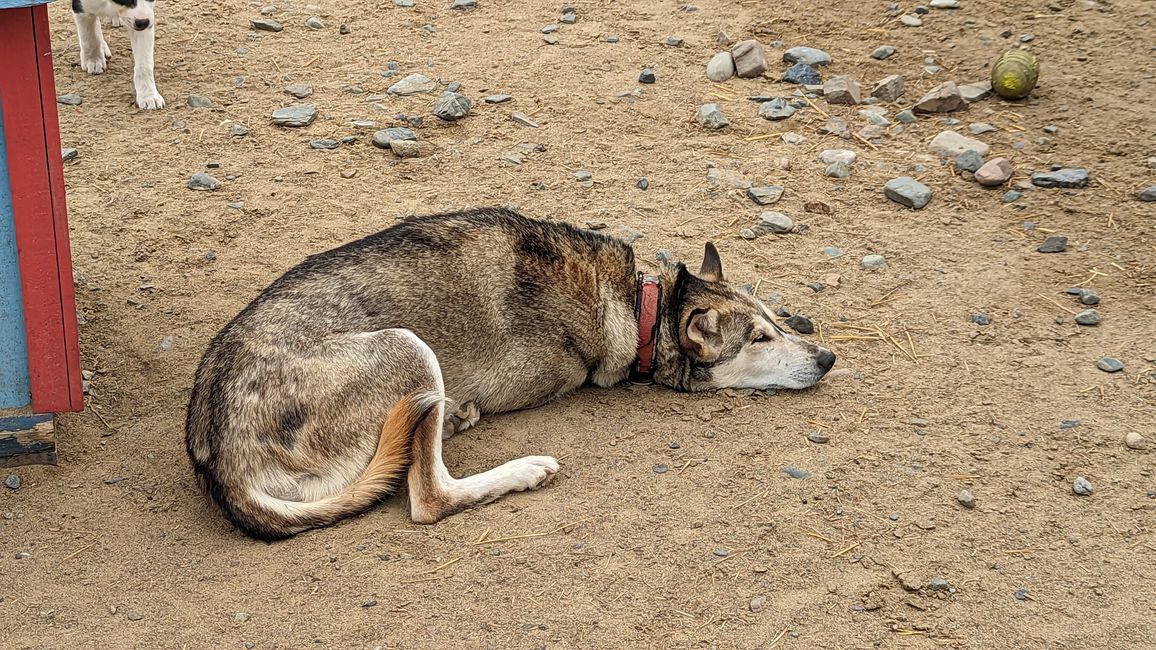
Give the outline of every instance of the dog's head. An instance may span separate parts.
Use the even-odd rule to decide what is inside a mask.
[[[116,10],[121,23],[127,28],[142,31],[154,26],[155,22],[154,5],[153,0],[110,0]]]
[[[665,302],[657,355],[656,381],[680,390],[697,391],[725,388],[802,389],[816,384],[835,364],[835,355],[830,351],[782,330],[761,301],[731,285],[725,280],[718,252],[712,243],[707,243],[702,267],[697,275],[690,273],[683,264],[666,264],[661,272]]]

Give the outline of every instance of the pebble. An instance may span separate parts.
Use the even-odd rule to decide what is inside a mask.
[[[807,141],[806,137],[800,134],[793,132],[784,132],[781,136],[782,141],[787,144],[798,145],[806,143]]]
[[[662,463],[657,463],[652,466],[652,471],[657,474],[662,474],[668,472],[669,468],[666,464]]]
[[[559,25],[555,24],[550,24],[545,26],[540,30],[544,34],[550,34],[556,32],[560,29]]]
[[[1029,598],[1029,593],[1027,589],[1021,588],[1014,591],[1014,596],[1017,600],[1022,601],[1027,601]]]
[[[273,111],[272,116],[273,125],[288,127],[303,127],[312,123],[316,117],[318,112],[314,106],[307,104],[299,104],[278,109]]]
[[[283,31],[283,25],[278,21],[270,19],[250,19],[250,24],[253,29],[259,31],[274,32],[274,33]]]
[[[1042,130],[1046,133],[1050,134],[1054,134],[1058,133],[1059,128],[1053,125],[1043,126]]]
[[[923,24],[921,19],[914,15],[909,14],[905,14],[900,17],[900,22],[906,26],[917,27]]]
[[[392,84],[387,90],[388,93],[399,96],[406,96],[434,91],[437,85],[435,81],[420,73],[413,73]]]
[[[891,102],[895,101],[904,94],[905,86],[905,78],[901,75],[896,74],[887,76],[875,84],[871,92],[871,96],[886,102]]]
[[[905,176],[893,179],[885,184],[884,193],[887,198],[904,206],[915,209],[920,209],[927,205],[933,196],[930,188],[910,177]]]
[[[751,39],[735,43],[731,50],[737,76],[741,78],[753,78],[761,76],[767,70],[767,63],[763,49],[757,40]]]
[[[1022,193],[1018,191],[1014,190],[1008,190],[1001,198],[1002,202],[1007,203],[1011,203],[1017,200],[1022,197]]]
[[[804,470],[788,466],[784,468],[784,472],[792,478],[795,479],[804,479],[808,478],[811,474]]]
[[[684,43],[684,39],[676,36],[669,36],[663,39],[663,44],[670,47],[681,47]]]
[[[637,188],[643,190],[647,190],[650,184],[648,179],[645,177],[638,179],[636,186]]]
[[[18,475],[14,474],[9,474],[6,478],[4,482],[5,487],[11,490],[16,490],[20,488],[22,484],[22,480]]]
[[[410,140],[392,140],[389,146],[391,151],[400,158],[410,158],[421,157],[430,153],[432,148],[430,145],[416,141]]]
[[[994,132],[998,129],[989,123],[973,123],[969,125],[969,131],[974,135],[981,135],[987,133]]]
[[[455,121],[468,115],[470,110],[470,100],[465,95],[455,92],[443,92],[435,102],[431,110],[432,114],[441,119],[448,121]]]
[[[1100,297],[1092,290],[1081,287],[1073,287],[1066,290],[1066,293],[1077,296],[1082,305],[1096,305],[1100,303]]]
[[[137,621],[141,620],[145,617],[138,612],[134,610],[128,610],[126,614],[126,618],[131,621]]]
[[[792,64],[801,62],[813,67],[830,65],[832,62],[832,57],[826,52],[816,48],[801,46],[788,48],[783,55],[782,60]]]
[[[894,54],[896,50],[893,46],[887,45],[881,45],[870,54],[871,58],[878,60],[885,60]]]
[[[1064,236],[1058,236],[1054,235],[1046,238],[1043,244],[1040,245],[1037,250],[1041,253],[1058,253],[1066,251],[1067,247],[1067,238]]]
[[[451,10],[465,11],[474,9],[476,6],[476,0],[454,0],[451,6]]]
[[[593,174],[589,170],[580,169],[573,172],[573,176],[577,181],[582,182],[592,181]]]
[[[896,121],[897,121],[903,124],[910,124],[914,123],[918,120],[911,109],[906,109],[896,114]]]
[[[929,582],[927,586],[928,591],[950,591],[953,589],[948,582],[942,577],[933,577]]]
[[[656,82],[656,76],[654,72],[651,68],[644,68],[641,72],[638,79],[640,83],[647,84],[652,84]]]
[[[886,266],[886,260],[883,255],[874,254],[870,254],[862,257],[860,264],[863,269],[870,270],[880,269]]]
[[[835,162],[830,164],[825,168],[824,172],[827,177],[839,179],[848,179],[851,173],[850,168],[848,165],[842,162]]]
[[[782,186],[773,185],[771,186],[753,186],[747,189],[747,196],[758,205],[769,205],[779,201],[786,189]]]
[[[303,99],[313,94],[313,90],[311,86],[303,84],[292,84],[284,87],[284,92],[299,99]]]
[[[989,96],[992,92],[992,88],[990,80],[974,84],[966,84],[959,86],[960,94],[964,101],[970,104],[981,100]]]
[[[311,148],[319,150],[331,150],[339,148],[340,144],[338,141],[330,139],[314,139],[309,142]]]
[[[727,557],[729,554],[729,550],[725,548],[719,547],[713,550],[713,554],[718,557]]]
[[[753,229],[749,228],[744,228],[740,230],[739,234],[742,239],[749,240],[753,240],[757,238],[758,234]]]
[[[1074,481],[1072,485],[1072,490],[1074,494],[1082,496],[1090,496],[1094,491],[1094,487],[1091,482],[1086,479],[1085,477],[1079,476]]]
[[[761,104],[759,110],[759,115],[765,119],[775,121],[786,119],[793,115],[797,110],[788,103],[786,99],[778,97]]]
[[[982,313],[978,313],[972,315],[970,319],[972,323],[982,326],[987,326],[991,324],[991,319],[989,315]]]
[[[984,164],[983,158],[975,150],[968,150],[956,157],[954,162],[956,169],[963,171],[974,172],[978,171]]]
[[[765,608],[766,602],[766,597],[761,595],[751,598],[749,605],[749,610],[753,613],[759,613]]]
[[[1096,361],[1096,367],[1107,373],[1113,373],[1123,371],[1125,366],[1120,360],[1113,357],[1104,357]]]
[[[800,314],[795,314],[783,320],[785,324],[794,330],[802,334],[807,335],[813,334],[815,330],[813,323],[808,317]]]
[[[961,96],[958,86],[952,81],[947,81],[934,88],[924,95],[913,107],[916,112],[937,113],[950,112],[966,108],[966,103]]]
[[[804,63],[796,63],[785,71],[782,78],[783,82],[805,85],[812,85],[822,83],[821,75],[815,68]]]
[[[958,502],[964,507],[968,509],[974,509],[976,506],[976,499],[968,489],[962,489],[957,497]]]
[[[65,147],[67,148],[62,148],[61,153],[62,162],[68,162],[77,158],[79,153],[78,149],[69,147]]]
[[[956,9],[960,7],[959,0],[932,0],[928,3],[931,8],[942,9]]]
[[[842,117],[833,116],[821,127],[818,129],[821,134],[828,134],[847,139],[849,139],[849,134],[846,121]]]
[[[564,11],[560,21],[565,24],[575,24],[577,21],[577,14],[573,11]]]
[[[706,75],[709,80],[716,82],[723,82],[732,78],[735,74],[735,67],[734,60],[730,52],[719,52],[711,58],[706,67]]]
[[[1135,450],[1144,450],[1147,446],[1147,442],[1141,434],[1136,432],[1129,432],[1125,437],[1124,441],[1127,448]]]
[[[31,557],[30,553],[26,552],[17,552],[14,556],[16,560],[28,559],[27,558]]]
[[[770,232],[777,234],[783,234],[790,233],[794,228],[794,222],[786,215],[779,212],[768,211],[762,213],[756,226],[756,231]]]
[[[1012,176],[1014,172],[1014,167],[1010,160],[1002,157],[998,157],[986,162],[975,171],[975,180],[981,185],[987,187],[993,187],[1001,185],[1007,182]]]
[[[203,172],[197,172],[191,176],[186,186],[191,190],[200,191],[212,191],[217,190],[220,186],[220,181],[213,177]]]
[[[392,141],[399,140],[416,141],[417,137],[416,133],[410,129],[401,127],[393,127],[378,131],[374,134],[372,142],[376,146],[380,148],[390,148]]]
[[[77,94],[65,94],[57,96],[57,102],[64,105],[77,106],[82,104],[83,100],[81,96]]]
[[[319,30],[323,29],[324,25],[322,21],[316,16],[311,16],[304,21],[304,25],[308,28],[314,30]]]
[[[1063,168],[1053,171],[1032,174],[1031,183],[1036,186],[1044,188],[1082,188],[1087,186],[1090,177],[1086,169],[1078,168]]]
[[[858,83],[852,78],[845,76],[837,76],[829,79],[825,82],[823,92],[826,100],[831,104],[845,104],[856,105],[860,103],[861,99],[861,92]]]
[[[243,209],[246,204],[242,201],[235,202],[231,202],[227,204],[227,207],[231,209]],[[215,253],[213,253],[213,257],[215,260]]]
[[[1152,185],[1142,190],[1138,193],[1139,200],[1145,202],[1156,202],[1156,185]]]
[[[929,144],[929,149],[940,156],[949,159],[954,159],[964,152],[971,150],[976,152],[982,157],[987,155],[990,151],[990,147],[982,142],[962,135],[953,131],[948,130],[940,133],[933,138]]]
[[[724,128],[729,125],[729,121],[717,103],[703,104],[698,110],[696,119],[699,124],[706,128],[715,130]]]
[[[233,618],[235,622],[240,623],[244,623],[250,620],[251,617],[249,613],[245,612],[236,612]]]
[[[512,112],[510,116],[512,121],[531,128],[538,128],[539,124],[534,121],[523,113],[519,112]]]
[[[393,0],[396,7],[403,8],[413,8],[415,3],[414,0]]]
[[[189,95],[186,100],[187,107],[196,108],[211,108],[213,104],[211,99],[205,96],[197,95]]]
[[[239,124],[235,123],[230,126],[230,134],[233,136],[238,136],[238,137],[247,135],[249,132],[249,128],[243,124]]]

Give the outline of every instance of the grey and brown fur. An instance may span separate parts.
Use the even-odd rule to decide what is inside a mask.
[[[481,210],[412,219],[344,246],[306,259],[268,287],[213,339],[198,368],[187,415],[187,451],[205,489],[229,519],[248,535],[265,540],[281,539],[359,513],[407,482],[412,520],[427,524],[509,492],[541,487],[559,470],[553,457],[524,457],[468,478],[452,478],[442,460],[442,438],[472,426],[481,415],[539,406],[586,383],[609,387],[622,381],[636,355],[637,329],[634,314],[636,268],[632,248],[616,239],[561,223],[531,220],[509,210]],[[655,381],[679,390],[694,391],[725,387],[800,388],[815,384],[833,364],[835,355],[778,329],[761,303],[725,282],[717,252],[709,243],[702,270],[694,276],[681,264],[665,264],[660,271],[665,295]]]

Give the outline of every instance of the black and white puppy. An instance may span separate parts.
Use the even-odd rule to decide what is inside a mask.
[[[142,109],[160,109],[166,104],[158,91],[154,79],[154,29],[155,21],[153,0],[72,0],[72,10],[78,32],[81,68],[91,74],[104,73],[111,51],[103,36],[100,20],[106,19],[114,26],[122,25],[128,30],[134,62],[134,84],[137,106]]]

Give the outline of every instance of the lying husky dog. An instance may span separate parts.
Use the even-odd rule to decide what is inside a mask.
[[[407,469],[411,518],[427,524],[511,492],[541,487],[559,470],[556,459],[540,456],[524,457],[467,478],[452,478],[442,460],[442,438],[475,425],[481,415],[539,406],[588,382],[607,388],[626,379],[657,382],[684,392],[724,388],[805,388],[817,383],[835,363],[834,354],[779,329],[762,303],[725,282],[717,250],[708,242],[701,271],[694,276],[681,264],[666,263],[654,277],[637,272],[632,248],[616,239],[566,224],[531,220],[509,210],[481,210],[412,219],[365,238],[307,259],[269,286],[213,339],[198,368],[187,414],[186,451],[205,489],[234,525],[255,539],[276,540],[359,513],[395,490]]]
[[[142,109],[162,109],[166,103],[156,87],[154,76],[155,16],[153,0],[72,0],[72,11],[78,34],[81,68],[91,74],[104,73],[111,51],[103,36],[100,19],[108,20],[112,26],[124,26],[128,32],[133,57],[134,73],[133,79],[137,106]]]

